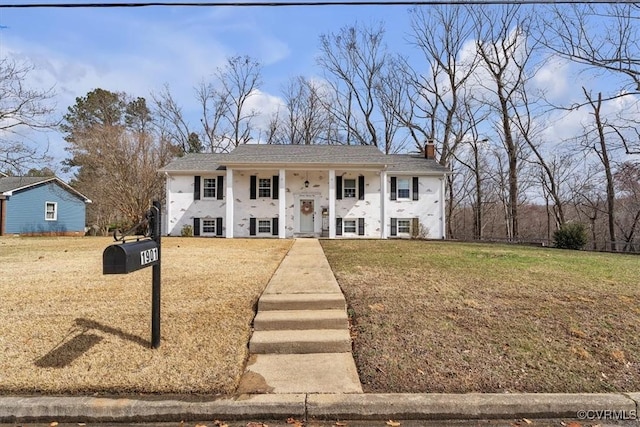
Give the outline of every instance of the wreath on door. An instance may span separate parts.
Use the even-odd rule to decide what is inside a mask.
[[[312,202],[310,201],[303,201],[301,204],[301,210],[302,214],[307,215],[312,213],[313,209]]]

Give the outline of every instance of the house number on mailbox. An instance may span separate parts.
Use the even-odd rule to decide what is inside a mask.
[[[140,252],[140,260],[141,266],[154,262],[158,260],[158,250],[157,248],[153,248],[151,249],[145,250]]]

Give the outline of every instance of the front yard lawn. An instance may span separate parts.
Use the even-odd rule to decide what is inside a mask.
[[[234,392],[244,367],[255,303],[293,241],[287,240],[199,239],[164,238],[162,242],[162,264],[161,347],[155,350],[150,349],[151,321],[151,267],[126,275],[102,275],[102,252],[113,240],[105,238],[26,238],[2,237],[0,241],[0,393],[185,393],[230,394]]]
[[[386,241],[324,240],[322,245],[349,305],[353,324],[354,354],[365,392],[600,392],[640,390],[640,256],[607,254],[500,245],[390,240]]]

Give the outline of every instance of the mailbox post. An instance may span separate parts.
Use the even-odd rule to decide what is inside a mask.
[[[152,334],[151,345],[154,349],[160,347],[160,321],[161,291],[161,265],[159,261],[152,268]],[[151,236],[157,245],[158,257],[160,261],[161,241],[161,207],[160,202],[154,200],[150,213],[150,220]]]
[[[103,251],[103,274],[127,274],[147,267],[152,266],[152,292],[151,347],[157,349],[160,345],[160,317],[161,295],[161,207],[160,202],[154,201],[144,220],[130,231],[145,223],[148,224],[148,235],[135,241],[126,241],[125,238],[128,233],[116,240],[122,240],[122,242],[108,247]]]

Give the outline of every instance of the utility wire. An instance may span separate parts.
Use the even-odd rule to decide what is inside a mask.
[[[335,1],[301,1],[235,2],[176,2],[172,1],[162,2],[138,2],[116,3],[26,3],[0,4],[0,8],[129,8],[152,7],[313,7],[336,6],[422,6],[445,5],[495,5],[518,4],[572,4],[585,3],[602,4],[629,3],[625,0],[493,0],[453,0],[375,1],[361,0],[349,1],[337,0]]]

